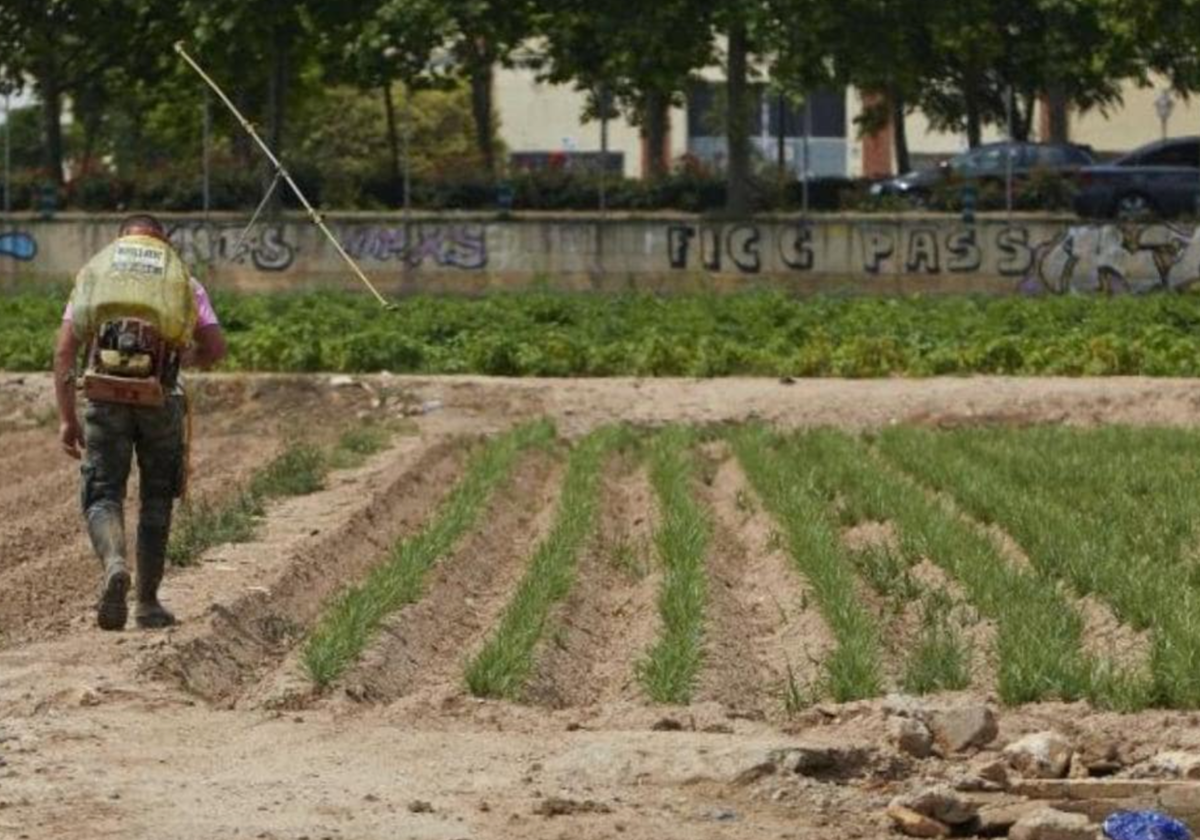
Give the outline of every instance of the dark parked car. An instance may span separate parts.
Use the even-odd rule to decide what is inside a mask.
[[[1006,176],[1006,154],[1011,156],[1014,181],[1026,179],[1035,170],[1062,172],[1074,172],[1095,162],[1089,149],[1073,144],[1047,144],[1024,142],[999,142],[985,144],[941,162],[937,167],[910,172],[872,185],[871,194],[875,196],[893,195],[911,198],[916,203],[923,203],[934,189],[953,181],[1004,183]]]
[[[1134,219],[1158,216],[1165,217],[1197,213],[1200,196],[1200,137],[1193,136],[1160,141],[1142,147],[1106,165],[1086,167],[1078,173],[1079,189],[1075,201],[1076,212],[1083,217]]]

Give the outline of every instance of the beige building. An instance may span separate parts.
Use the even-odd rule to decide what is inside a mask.
[[[602,147],[599,122],[582,122],[586,96],[569,86],[541,83],[531,70],[517,68],[497,70],[495,101],[500,120],[500,132],[509,152],[525,165],[540,166],[551,160],[565,161],[598,153]],[[812,176],[874,177],[894,170],[890,130],[874,137],[859,138],[854,121],[864,107],[858,90],[851,89],[816,93],[809,116],[808,169]],[[1163,130],[1154,105],[1164,87],[1140,88],[1130,83],[1125,90],[1123,104],[1111,109],[1070,115],[1071,140],[1091,146],[1102,155],[1121,153],[1161,138]],[[668,144],[673,161],[688,153],[719,168],[723,161],[724,140],[713,117],[713,99],[721,83],[718,74],[710,73],[691,90],[686,107],[672,109]],[[753,143],[766,160],[777,160],[782,125],[784,158],[798,175],[804,170],[803,110],[762,100]],[[922,114],[913,112],[905,121],[910,149],[916,164],[951,155],[967,149],[966,135],[933,131]],[[621,117],[609,123],[609,151],[619,157],[621,171],[628,177],[640,177],[644,170],[644,149],[638,128]],[[1200,102],[1188,102],[1175,95],[1167,132],[1172,136],[1200,132]],[[1003,139],[1003,132],[994,126],[985,131],[984,141]],[[1035,126],[1041,126],[1041,113],[1035,115]]]

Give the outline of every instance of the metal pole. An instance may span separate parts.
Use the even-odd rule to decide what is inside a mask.
[[[211,94],[206,89],[203,102],[202,114],[202,196],[204,220],[207,227],[211,206],[211,163],[210,159],[211,141]]]
[[[1012,160],[1013,152],[1013,87],[1009,85],[1006,94],[1007,142],[1005,157],[1006,205],[1006,211],[1008,218],[1008,224],[1011,224],[1011,216],[1013,209],[1013,164]]]
[[[802,208],[805,218],[809,214],[810,200],[809,192],[810,160],[811,116],[811,95],[806,93],[804,106],[802,152],[803,179],[802,184]]]
[[[609,105],[607,87],[602,85],[600,92],[600,137],[601,157],[599,179],[599,205],[600,213],[604,214],[607,209],[606,182],[607,176],[607,165],[609,145],[609,126],[608,113]]]
[[[404,90],[405,94],[404,105],[402,112],[403,128],[402,132],[403,152],[403,217],[406,230],[410,220],[411,206],[411,142],[412,120],[412,105],[413,91],[410,83],[405,82]]]
[[[3,209],[7,221],[11,211],[11,95],[6,91],[4,98],[5,131],[4,136],[4,186]]]

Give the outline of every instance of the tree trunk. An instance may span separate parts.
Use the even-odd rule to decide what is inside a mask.
[[[486,174],[494,178],[496,169],[495,164],[493,104],[493,66],[490,57],[484,52],[477,52],[473,64],[470,77],[472,108],[478,152]]]
[[[647,175],[653,179],[666,177],[669,168],[668,153],[666,148],[669,125],[669,106],[668,97],[660,91],[649,91],[646,97],[643,133],[647,149]]]
[[[750,215],[751,207],[750,162],[750,117],[748,110],[751,104],[748,94],[747,69],[748,38],[745,23],[739,22],[733,25],[728,33],[726,134],[728,147],[726,211],[731,215],[740,216]]]
[[[385,107],[387,135],[390,154],[390,170],[393,187],[398,183],[401,177],[400,154],[399,138],[397,128],[395,109],[391,85],[385,82],[382,86],[382,91]],[[406,91],[406,96],[411,95],[411,90]]]
[[[1022,94],[1023,103],[1021,123],[1021,133],[1015,138],[1023,142],[1028,142],[1033,132],[1034,118],[1036,103],[1036,94],[1032,91],[1028,91]]]
[[[283,27],[278,27],[273,34],[271,49],[271,63],[268,88],[268,144],[276,156],[282,156],[284,139],[288,69],[287,37]]]
[[[231,151],[239,169],[244,172],[251,169],[254,165],[252,141],[246,131],[242,130],[239,126],[233,130],[231,137]],[[250,113],[254,104],[245,88],[239,86],[232,94],[232,98],[238,110],[244,114]]]
[[[45,142],[44,153],[44,163],[48,176],[56,186],[62,186],[64,182],[64,153],[61,120],[61,93],[57,80],[51,72],[38,78],[38,87],[42,102],[43,133]]]
[[[977,94],[970,86],[964,90],[966,117],[966,126],[969,148],[977,148],[982,143],[982,133],[981,118]]]
[[[911,164],[906,125],[906,107],[903,94],[894,90],[889,97],[892,109],[891,118],[897,171],[898,175],[911,171]]]
[[[1061,85],[1052,85],[1046,95],[1047,119],[1047,135],[1043,140],[1053,143],[1069,143],[1069,127],[1068,104],[1066,92]]]

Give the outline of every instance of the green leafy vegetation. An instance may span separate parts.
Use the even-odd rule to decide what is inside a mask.
[[[574,581],[577,556],[585,541],[596,529],[601,472],[606,455],[629,433],[620,427],[605,427],[589,435],[577,444],[570,454],[553,527],[535,551],[526,573],[506,609],[495,632],[466,668],[466,684],[473,695],[518,699],[532,668],[535,648],[546,630],[551,608],[568,594]]]
[[[465,475],[442,504],[435,517],[416,534],[397,543],[385,558],[360,585],[346,589],[325,612],[304,647],[303,661],[312,679],[320,686],[328,685],[356,660],[382,622],[390,613],[421,598],[426,573],[456,545],[459,539],[476,524],[491,494],[511,476],[520,454],[531,447],[551,445],[556,431],[548,421],[541,421],[523,425],[492,439],[472,457]]]
[[[216,302],[231,344],[226,370],[319,371],[561,376],[678,375],[710,377],[736,375],[876,377],[987,374],[1087,376],[1097,375],[1200,376],[1200,296],[1178,295],[1115,298],[1073,297],[1033,299],[1020,297],[797,298],[775,293],[663,297],[635,293],[593,296],[530,292],[467,298],[420,296],[404,299],[395,312],[382,312],[369,297],[352,293],[324,292],[299,295],[219,295]],[[67,294],[60,290],[0,294],[0,369],[49,370],[54,338]]]
[[[661,626],[659,638],[638,666],[638,675],[648,695],[657,702],[681,704],[690,701],[703,658],[704,623],[707,592],[706,557],[712,529],[708,514],[696,500],[694,486],[696,467],[690,449],[695,436],[689,429],[673,427],[657,434],[650,448],[650,478],[657,495],[660,523],[654,538],[663,575],[658,601]]]

